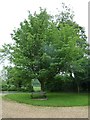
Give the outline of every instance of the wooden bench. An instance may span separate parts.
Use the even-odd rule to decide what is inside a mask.
[[[31,97],[32,99],[37,98],[46,98],[46,92],[41,92],[43,91],[39,92],[31,92]]]

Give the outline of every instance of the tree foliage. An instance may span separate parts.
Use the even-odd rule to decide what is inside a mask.
[[[14,65],[14,66],[11,71],[13,76],[12,77],[14,81],[19,81],[23,82],[27,81],[28,85],[32,79],[38,79],[41,84],[41,88],[44,92],[45,84],[46,82],[55,80],[57,75],[61,76],[61,73],[68,74],[71,78],[69,79],[73,79],[72,72],[75,76],[75,79],[77,79],[77,84],[79,80],[78,76],[79,77],[84,72],[86,68],[84,67],[83,66],[83,62],[88,59],[86,55],[87,53],[87,47],[88,45],[86,40],[87,38],[84,31],[83,27],[79,26],[73,19],[74,15],[73,14],[69,8],[63,4],[63,8],[66,10],[58,14],[59,15],[53,16],[49,15],[45,9],[40,8],[40,12],[38,15],[36,12],[32,15],[29,11],[28,19],[23,22],[20,23],[20,27],[18,29],[14,30],[11,36],[14,41],[14,45],[6,45],[2,48],[4,48],[3,52],[5,57],[6,53],[9,55],[9,59]]]

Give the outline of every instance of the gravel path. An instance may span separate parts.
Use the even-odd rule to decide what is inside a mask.
[[[88,108],[87,106],[83,107],[47,107],[35,106],[23,104],[15,102],[3,100],[2,103],[2,117],[5,118],[88,118]]]

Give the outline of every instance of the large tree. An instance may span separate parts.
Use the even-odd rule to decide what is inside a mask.
[[[63,73],[67,72],[72,78],[72,73],[76,70],[74,66],[77,64],[77,66],[80,66],[78,71],[82,70],[80,65],[78,61],[80,61],[84,56],[86,52],[87,43],[84,29],[77,24],[77,23],[73,21],[73,14],[67,6],[64,6],[66,10],[65,12],[62,12],[58,14],[58,15],[54,17],[48,14],[46,10],[47,9],[40,9],[40,13],[38,14],[35,12],[33,16],[30,12],[28,18],[28,19],[23,22],[20,23],[20,27],[17,29],[13,31],[12,38],[14,40],[14,44],[12,45],[5,45],[4,48],[4,54],[5,52],[9,53],[9,57],[10,61],[14,64],[15,68],[20,71],[24,71],[23,75],[27,75],[29,79],[29,81],[36,78],[40,81],[41,85],[41,90],[44,91],[45,82],[49,80],[50,80],[54,79],[57,74]]]

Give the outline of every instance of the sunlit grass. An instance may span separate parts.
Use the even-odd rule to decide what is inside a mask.
[[[34,91],[41,91],[41,87],[33,87]]]
[[[88,94],[84,93],[79,94],[73,93],[48,93],[47,95],[48,99],[46,100],[35,100],[31,99],[31,95],[29,93],[25,93],[23,94],[11,94],[4,96],[4,99],[8,99],[16,101],[22,103],[34,105],[41,106],[50,106],[57,107],[55,106],[61,107],[76,106],[88,106]]]

